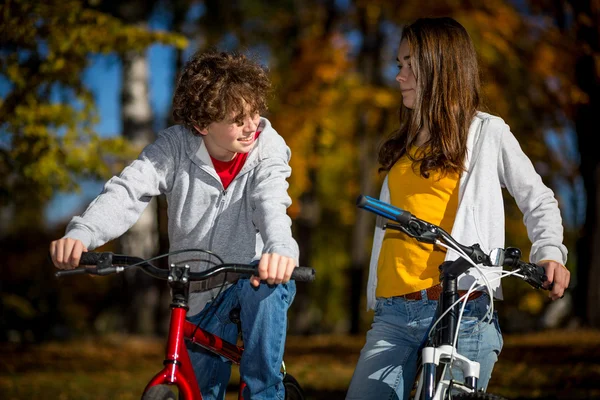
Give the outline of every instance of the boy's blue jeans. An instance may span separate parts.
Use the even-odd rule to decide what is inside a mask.
[[[417,360],[421,346],[425,343],[429,329],[434,321],[438,301],[427,300],[426,292],[422,290],[423,300],[407,300],[402,297],[382,298],[377,299],[374,318],[371,329],[367,333],[366,342],[362,350],[350,384],[346,399],[351,400],[363,399],[392,400],[405,400],[409,398],[417,371]],[[486,293],[468,302],[461,321],[458,348],[460,354],[480,363],[480,375],[477,388],[486,388],[490,379],[493,367],[503,346],[503,342],[496,315],[489,321],[481,321],[489,306],[491,300]],[[462,372],[454,367],[452,373],[454,378],[462,380]]]
[[[244,347],[240,368],[241,377],[247,385],[244,392],[244,399],[285,399],[285,393],[282,380],[281,368],[286,338],[287,324],[287,312],[296,292],[295,282],[290,280],[287,284],[271,285],[262,282],[257,289],[251,285],[248,279],[240,279],[218,296],[199,313],[187,319],[194,324],[201,320],[201,327],[229,342],[236,343],[238,331],[236,325],[229,320],[229,313],[233,308],[240,307],[240,315]],[[196,345],[188,344],[188,352],[204,399],[213,400],[224,399],[231,372],[230,362]]]

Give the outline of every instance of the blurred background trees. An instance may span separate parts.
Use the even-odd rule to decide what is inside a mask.
[[[376,151],[378,144],[397,126],[398,88],[394,81],[396,52],[403,25],[423,16],[452,16],[464,24],[474,40],[480,56],[485,99],[485,110],[505,118],[547,184],[555,190],[562,210],[574,284],[572,296],[550,305],[543,292],[523,291],[520,282],[505,281],[506,299],[499,309],[506,332],[568,324],[600,326],[600,284],[596,171],[599,161],[593,146],[594,111],[598,109],[599,7],[590,1],[524,1],[492,0],[484,2],[348,0],[200,1],[50,1],[35,5],[25,0],[7,0],[0,7],[0,252],[6,259],[2,264],[0,330],[6,338],[18,340],[111,330],[156,334],[164,328],[165,286],[138,276],[94,279],[86,277],[56,281],[45,254],[50,241],[61,236],[68,219],[52,226],[44,222],[46,205],[58,193],[79,190],[85,179],[105,180],[122,168],[162,128],[171,123],[168,109],[160,117],[151,113],[149,75],[156,66],[149,61],[147,48],[154,44],[170,46],[176,56],[161,61],[177,72],[192,51],[213,47],[244,52],[258,57],[268,67],[276,89],[267,116],[292,149],[291,208],[295,235],[301,247],[301,264],[317,268],[319,278],[311,285],[298,285],[299,293],[292,308],[291,333],[357,333],[366,330],[372,315],[365,311],[365,286],[374,217],[357,210],[354,203],[359,193],[377,196],[383,176],[377,174]],[[94,95],[82,78],[92,58],[100,54],[115,55],[122,70],[119,87],[122,130],[111,135],[99,135],[96,129],[100,117]],[[164,200],[159,197],[137,228],[122,240],[105,245],[111,249],[147,257],[167,250]],[[507,244],[529,249],[521,213],[507,196]],[[151,28],[150,20],[158,17],[165,22],[163,31]],[[84,203],[70,214],[81,213]]]

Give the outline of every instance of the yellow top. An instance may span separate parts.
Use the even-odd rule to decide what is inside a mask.
[[[439,282],[439,265],[445,260],[445,249],[431,244],[422,243],[399,231],[388,229],[385,233],[378,261],[376,297],[393,297],[429,288]],[[458,202],[459,174],[447,174],[442,177],[440,173],[431,172],[428,179],[421,177],[417,168],[413,170],[411,160],[405,155],[396,162],[389,172],[388,179],[391,204],[407,211],[421,219],[439,226],[450,233],[457,212]],[[418,148],[414,146],[410,151],[414,155]]]

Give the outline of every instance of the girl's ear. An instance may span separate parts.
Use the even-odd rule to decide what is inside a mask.
[[[208,133],[207,127],[202,129],[197,126],[194,126],[195,130],[199,133],[201,134],[199,135],[206,136]]]

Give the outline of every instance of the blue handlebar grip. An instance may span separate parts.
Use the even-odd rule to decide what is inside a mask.
[[[366,210],[374,213],[388,219],[393,220],[401,224],[407,224],[412,217],[411,213],[369,196],[361,195],[357,199],[357,206]]]

